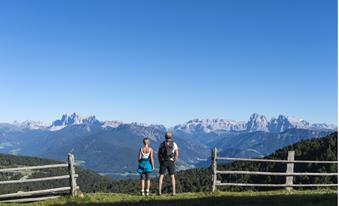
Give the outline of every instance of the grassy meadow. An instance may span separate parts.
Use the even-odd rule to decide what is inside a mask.
[[[208,206],[212,205],[219,206],[225,205],[234,206],[245,206],[249,205],[253,206],[295,206],[333,206],[337,205],[337,190],[303,190],[295,191],[277,190],[279,191],[259,192],[253,192],[249,191],[245,192],[227,192],[205,193],[180,193],[173,197],[173,196],[166,194],[160,196],[152,195],[148,197],[143,197],[138,195],[106,193],[89,193],[85,194],[81,197],[73,198],[67,196],[49,200],[30,203],[2,203],[1,205],[8,205],[12,206],[16,205],[25,206],[38,206],[47,205],[52,206],[85,205],[103,206],[107,205],[120,206],[187,206]]]

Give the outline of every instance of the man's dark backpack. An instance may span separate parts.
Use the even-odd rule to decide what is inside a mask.
[[[161,145],[159,149],[159,153],[162,161],[170,160],[174,158],[174,142],[172,141],[164,141]]]

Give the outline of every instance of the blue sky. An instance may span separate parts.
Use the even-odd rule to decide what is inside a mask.
[[[0,122],[22,121],[28,119],[50,121],[60,117],[64,113],[76,112],[85,115],[95,114],[99,119],[131,121],[150,123],[161,123],[169,126],[195,118],[221,118],[245,120],[254,112],[265,114],[269,118],[282,114],[296,116],[312,122],[337,123],[337,4],[335,0],[244,0],[202,1],[198,0],[144,1],[87,1],[83,0],[61,1],[28,1],[2,0],[0,4]]]

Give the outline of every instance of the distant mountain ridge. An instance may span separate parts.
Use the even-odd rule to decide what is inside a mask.
[[[337,130],[337,126],[332,124],[320,123],[322,124],[317,123],[311,124],[305,120],[300,119],[293,117],[282,115],[280,115],[276,118],[272,118],[269,122],[265,116],[257,113],[252,114],[247,122],[243,121],[230,120],[222,119],[197,119],[191,120],[183,124],[175,126],[173,130],[180,130],[188,133],[193,132],[202,131],[206,133],[213,132],[238,132],[242,131],[249,132],[263,131],[270,132],[282,132],[289,129],[299,129],[322,130]]]
[[[282,132],[286,130],[295,128],[298,129],[331,130],[337,130],[337,126],[332,124],[320,123],[316,123],[310,124],[308,121],[294,117],[284,115],[280,115],[276,118],[272,118],[269,122],[265,116],[257,113],[253,113],[247,122],[227,119],[194,119],[167,129],[175,130],[179,130],[187,132],[191,132],[202,131],[207,133],[220,131],[229,132],[237,132],[241,131],[252,132],[259,131],[278,132]],[[84,124],[87,125],[92,125],[115,128],[124,123],[121,121],[100,121],[93,115],[87,117],[83,117],[76,113],[66,114],[62,115],[61,119],[53,121],[52,124],[45,123],[40,121],[31,121],[27,120],[21,123],[15,121],[14,125],[31,129],[48,129],[53,131],[62,129],[67,126]],[[145,126],[156,126],[147,124],[134,122],[129,124],[135,124]],[[166,128],[164,125],[158,125],[157,126]]]
[[[95,116],[83,117],[74,113],[69,115],[65,114],[59,119],[54,121],[50,124],[36,121],[27,121],[20,123],[16,122],[12,124],[6,123],[0,123],[0,153],[34,156],[58,160],[64,160],[68,152],[74,153],[83,166],[105,174],[122,176],[133,175],[136,170],[136,154],[142,145],[142,140],[145,136],[149,137],[156,154],[158,145],[164,140],[164,133],[169,130],[173,131],[175,140],[179,146],[180,156],[177,166],[179,170],[204,165],[209,158],[211,147],[217,147],[222,154],[238,157],[259,157],[264,156],[282,147],[304,139],[322,137],[336,130],[335,125],[323,124],[311,124],[306,121],[281,115],[268,121],[265,116],[255,113],[251,116],[247,122],[221,119],[195,119],[168,129],[162,125],[158,125],[139,123],[124,123],[120,121],[100,121]]]

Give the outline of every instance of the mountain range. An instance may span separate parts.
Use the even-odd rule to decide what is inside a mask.
[[[194,119],[170,128],[160,125],[137,123],[126,123],[119,121],[100,121],[95,116],[83,117],[74,113],[69,115],[65,114],[59,119],[49,124],[38,121],[29,121],[9,123],[0,123],[0,152],[5,153],[35,156],[59,160],[64,160],[68,152],[73,152],[78,160],[78,164],[105,174],[118,177],[135,173],[136,167],[136,157],[138,149],[142,146],[142,138],[146,136],[151,139],[151,146],[155,148],[163,141],[164,132],[169,130],[173,131],[175,140],[180,147],[180,160],[178,164],[179,169],[184,169],[207,165],[211,147],[217,147],[223,155],[245,157],[257,157],[264,156],[282,147],[304,139],[324,136],[338,129],[335,125],[327,124],[313,124],[301,119],[280,115],[276,118],[269,120],[263,115],[255,113],[251,115],[248,121],[240,121],[221,119]]]
[[[283,115],[280,115],[276,118],[269,120],[263,115],[257,113],[253,113],[247,122],[225,119],[194,119],[186,122],[186,123],[177,125],[173,127],[167,128],[170,130],[181,130],[187,132],[195,132],[202,129],[205,133],[221,131],[228,132],[237,132],[241,131],[252,132],[259,131],[278,132],[282,132],[288,129],[302,129],[325,130],[336,130],[337,126],[332,124],[318,123],[311,124],[305,120]],[[54,121],[50,124],[40,121],[30,121],[28,120],[21,123],[15,121],[13,124],[21,128],[34,129],[47,129],[53,131],[60,130],[71,125],[95,125],[105,127],[110,127],[115,128],[124,123],[121,121],[99,121],[94,115],[86,117],[83,117],[75,113],[71,114],[72,115],[65,114],[59,119]],[[162,125],[150,125],[142,123],[130,123],[145,126],[151,126],[166,127]]]
[[[311,124],[304,120],[293,117],[281,115],[268,121],[265,116],[257,113],[252,114],[247,122],[243,121],[239,121],[222,119],[197,119],[191,120],[185,123],[180,125],[174,126],[174,130],[179,130],[184,131],[189,133],[194,132],[201,131],[206,133],[213,132],[241,132],[239,131],[250,132],[262,131],[271,132],[282,132],[289,129],[299,129],[322,130],[335,130],[337,129],[336,125],[328,124],[324,123],[320,124],[319,123]]]

